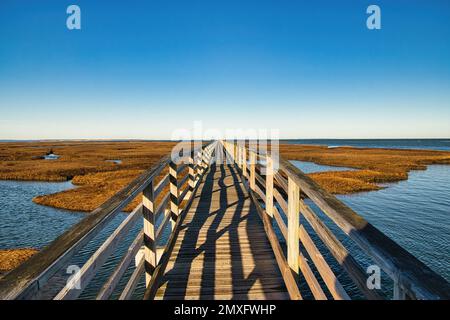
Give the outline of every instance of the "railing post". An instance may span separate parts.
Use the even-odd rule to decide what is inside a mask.
[[[241,169],[241,151],[240,147],[238,143],[238,141],[236,141],[236,162],[239,169]]]
[[[156,249],[155,228],[156,219],[155,218],[155,209],[154,188],[153,181],[143,190],[142,207],[142,212],[144,220],[144,257],[145,261],[144,265],[145,269],[145,275],[146,287],[150,283],[151,277],[155,268],[157,264],[157,253]]]
[[[197,176],[200,176],[202,173],[202,167],[203,151],[203,147],[201,147],[197,152],[197,156],[198,154],[196,169],[197,167]]]
[[[195,179],[196,181],[194,166],[194,151],[192,151],[189,158],[188,170],[189,180],[188,182],[189,184],[188,198],[191,196],[194,190],[195,186]]]
[[[172,230],[174,229],[176,221],[177,221],[179,214],[179,193],[177,173],[177,164],[172,161],[170,161],[169,168],[170,201],[171,219],[171,224]]]
[[[246,149],[245,142],[242,148],[242,167],[243,177],[248,177],[247,170],[247,166],[246,153]]]
[[[265,205],[267,214],[271,217],[273,217],[273,181],[274,177],[273,166],[273,161],[268,152],[266,155],[266,196]]]
[[[254,191],[255,191],[255,173],[256,161],[257,157],[256,156],[256,152],[253,150],[249,150],[249,154],[250,170],[250,189]]]
[[[299,196],[300,190],[298,185],[289,177],[288,180],[288,212],[287,216],[288,222],[288,232],[287,247],[288,263],[292,270],[297,274],[299,273],[299,266],[298,262],[299,250],[299,213],[300,209]]]
[[[208,146],[203,150],[202,163],[202,173],[206,173],[205,172],[208,166],[208,161],[207,157],[210,157],[209,152],[210,147]]]

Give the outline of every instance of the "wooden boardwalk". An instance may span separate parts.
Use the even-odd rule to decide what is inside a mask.
[[[156,299],[290,299],[272,249],[255,206],[249,196],[235,167],[227,165],[212,165],[198,189],[189,211],[186,213],[159,288],[156,294]]]
[[[450,284],[347,206],[326,191],[287,160],[270,150],[261,152],[241,141],[213,141],[192,150],[187,163],[175,161],[172,154],[166,156],[35,255],[15,269],[0,278],[0,299],[78,299],[94,278],[104,284],[95,292],[97,300],[105,300],[118,295],[118,300],[134,299],[140,281],[145,278],[146,289],[142,299],[313,299],[350,299],[354,296],[370,299],[434,299],[450,300]],[[368,289],[366,267],[360,264],[341,238],[342,234],[356,246],[355,253],[379,266],[392,284],[392,293]],[[72,262],[101,231],[109,235],[83,265],[74,278],[66,269]],[[143,227],[128,247],[105,280],[103,269],[139,220],[143,218]],[[132,212],[114,229],[105,229],[116,216],[138,196],[142,199]],[[346,274],[351,283],[340,283],[340,274]],[[224,153],[227,158],[229,165],[223,164]],[[126,272],[134,262],[131,274]],[[307,202],[314,203],[314,211]],[[350,287],[352,296],[347,293]]]

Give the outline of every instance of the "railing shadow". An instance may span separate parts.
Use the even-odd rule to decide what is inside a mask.
[[[208,215],[201,214],[206,210],[209,210],[213,195],[212,191],[214,182],[215,165],[210,167],[210,168],[204,180],[199,196],[199,204],[196,208],[192,219],[187,225],[183,225],[182,229],[185,229],[185,233],[181,242],[179,250],[182,254],[178,254],[174,262],[174,266],[164,277],[167,282],[164,296],[171,296],[182,297],[186,296],[187,286],[189,281],[189,277],[191,272],[192,264],[197,256],[203,251],[196,247],[200,236],[198,227],[200,227],[206,222]]]
[[[263,226],[235,167],[231,165],[213,164],[208,172],[203,185],[199,190],[198,203],[193,212],[188,214],[192,217],[183,224],[184,231],[179,250],[172,267],[165,275],[165,285],[164,298],[186,298],[190,283],[200,287],[190,289],[199,299],[213,299],[219,294],[228,297],[230,293],[232,299],[248,299],[250,291],[258,282],[262,296],[265,289],[274,291],[273,280],[271,284],[271,274],[267,274],[267,266],[265,262],[268,253],[272,255],[270,246],[265,237]],[[226,245],[218,240],[227,234],[229,239]],[[274,264],[273,272],[279,272]],[[248,270],[249,260],[252,267]],[[280,287],[285,285],[281,282]]]

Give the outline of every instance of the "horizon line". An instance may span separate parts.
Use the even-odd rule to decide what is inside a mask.
[[[132,142],[134,141],[149,142],[153,141],[158,142],[166,142],[189,141],[216,140],[223,140],[223,138],[188,139],[184,140],[180,139],[169,139],[125,138],[46,138],[44,139],[0,139],[0,142],[4,143],[7,142],[56,142],[60,141],[89,142]],[[304,140],[373,140],[450,140],[450,137],[441,137],[437,138],[423,137],[418,137],[412,138],[407,138],[282,138],[276,140],[281,141]],[[227,140],[263,140],[261,139],[254,139],[246,137],[244,138],[238,138],[224,139]],[[275,140],[277,139],[266,139],[269,140]]]

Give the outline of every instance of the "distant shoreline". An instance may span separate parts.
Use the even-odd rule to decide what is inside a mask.
[[[67,210],[88,212],[93,210],[130,182],[142,172],[170,152],[176,142],[142,141],[115,142],[111,141],[52,141],[29,143],[25,142],[12,144],[4,143],[0,145],[3,149],[3,153],[0,157],[0,180],[50,181],[64,181],[71,180],[77,188],[34,198],[34,202],[39,204]],[[290,144],[280,144],[280,153],[286,159],[313,162],[317,164],[352,168],[352,171],[333,171],[308,174],[330,193],[337,194],[346,194],[378,190],[382,188],[380,184],[408,179],[408,172],[412,170],[424,170],[429,164],[450,164],[450,152],[446,151],[404,149],[341,147],[331,148],[327,146]],[[53,149],[61,157],[57,160],[43,160],[38,157],[48,149]],[[122,163],[113,163],[109,159],[118,159]]]
[[[280,139],[279,144],[290,144],[307,145],[326,146],[330,148],[339,147],[370,148],[376,148],[399,149],[405,150],[409,149],[414,150],[425,150],[450,151],[450,138],[353,138],[349,139],[339,138],[315,138],[311,139]],[[31,143],[35,144],[44,143],[113,143],[136,142],[149,143],[155,142],[166,143],[175,143],[181,140],[159,139],[100,139],[96,138],[94,139],[6,139],[0,140],[0,143]]]

